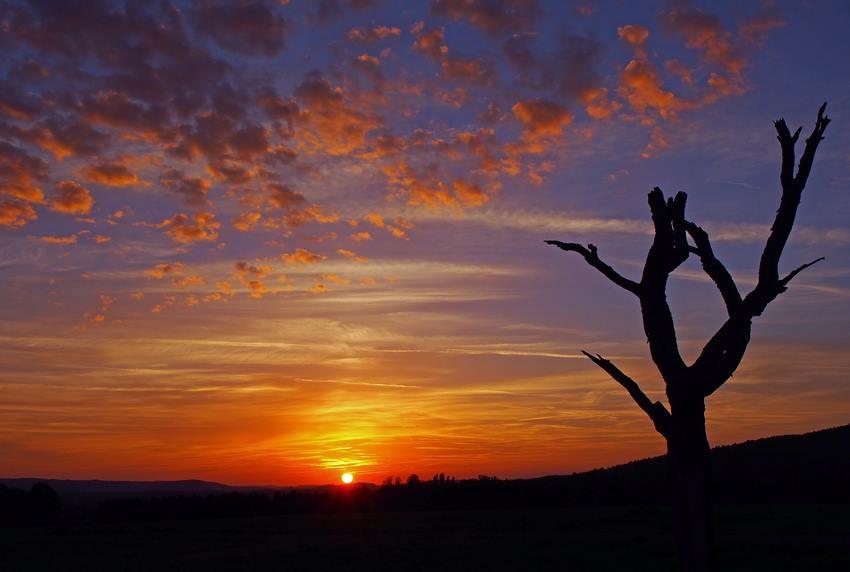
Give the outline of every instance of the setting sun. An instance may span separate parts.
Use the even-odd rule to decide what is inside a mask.
[[[354,478],[353,474],[349,472],[345,472],[347,473],[342,474],[341,479],[344,484],[349,484],[353,482]]]

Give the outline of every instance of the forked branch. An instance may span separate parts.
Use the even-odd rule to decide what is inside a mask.
[[[546,240],[545,243],[556,246],[561,249],[570,252],[576,252],[582,255],[588,264],[595,268],[617,285],[636,295],[640,295],[640,288],[639,284],[622,276],[610,266],[601,260],[598,255],[597,248],[592,243],[585,247],[581,244],[573,243],[566,243],[555,240]]]
[[[643,323],[652,358],[667,384],[674,383],[677,379],[681,379],[687,368],[678,349],[675,326],[666,296],[666,286],[670,273],[688,257],[689,253],[684,225],[684,215],[687,195],[680,191],[674,198],[666,200],[660,188],[656,187],[648,194],[648,201],[655,230],[654,238],[645,262],[641,280],[641,294],[640,298]]]
[[[811,134],[806,141],[806,145],[798,166],[798,171],[794,182],[802,189],[805,185],[811,170],[814,158],[819,142],[824,139],[824,133],[831,119],[825,115],[825,111],[827,104],[825,101],[819,109],[815,126]]]
[[[747,310],[751,316],[758,316],[763,312],[768,303],[784,290],[784,285],[779,284],[778,266],[780,258],[793,226],[801,196],[809,176],[816,151],[830,120],[825,114],[826,102],[819,109],[815,126],[811,134],[807,139],[799,164],[796,175],[793,174],[794,148],[800,133],[800,128],[792,136],[783,118],[776,121],[775,125],[782,152],[782,165],[780,175],[782,193],[778,209],[760,260],[758,284],[746,299]]]
[[[624,373],[611,362],[598,354],[594,356],[586,351],[582,350],[582,353],[607,373],[616,381],[626,389],[636,403],[650,418],[653,422],[657,431],[662,435],[667,437],[669,432],[670,414],[661,402],[652,402],[640,388],[637,383]]]
[[[694,241],[696,247],[695,252],[700,258],[704,271],[715,283],[725,303],[729,316],[732,316],[741,304],[742,299],[734,280],[724,265],[715,257],[707,232],[697,225],[689,221],[685,221],[685,228]]]

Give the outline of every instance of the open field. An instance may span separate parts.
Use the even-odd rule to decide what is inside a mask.
[[[102,525],[82,524],[65,527],[4,529],[0,542],[0,568],[4,571],[79,570],[140,571],[163,570],[506,570],[672,570],[674,565],[669,512],[662,508],[600,508],[455,511],[429,511],[371,514],[317,514],[159,523]],[[843,505],[759,506],[722,506],[718,512],[718,570],[850,570],[850,519],[845,518],[850,507]]]

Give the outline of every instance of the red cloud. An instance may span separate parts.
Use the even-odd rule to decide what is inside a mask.
[[[511,108],[514,115],[521,123],[527,135],[534,138],[557,136],[561,134],[564,128],[572,122],[573,116],[566,107],[551,101],[540,99],[519,101]]]
[[[57,192],[51,204],[51,209],[58,212],[73,214],[88,214],[95,203],[90,191],[73,181],[62,181],[57,186]]]
[[[25,201],[41,203],[45,199],[38,182],[47,176],[47,165],[43,160],[24,151],[4,141],[0,141],[0,194],[5,194]]]
[[[136,175],[129,170],[123,163],[117,162],[102,162],[88,167],[84,170],[84,174],[89,181],[108,186],[122,187],[131,186],[139,182]]]
[[[706,61],[718,65],[727,73],[735,77],[739,77],[746,63],[745,59],[733,42],[731,33],[723,28],[719,18],[715,15],[708,13],[696,8],[685,7],[672,9],[663,16],[664,25],[671,33],[684,37],[686,47],[699,50]]]
[[[15,201],[5,200],[0,202],[0,226],[13,227],[23,226],[32,221],[38,218],[36,211],[30,205]]]

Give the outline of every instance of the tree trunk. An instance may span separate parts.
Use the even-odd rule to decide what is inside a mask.
[[[674,522],[680,569],[689,572],[703,572],[711,570],[713,566],[714,538],[713,521],[713,501],[711,491],[710,449],[705,431],[704,402],[701,396],[697,399],[671,400],[672,417],[671,430],[668,440],[668,449],[674,497]]]

